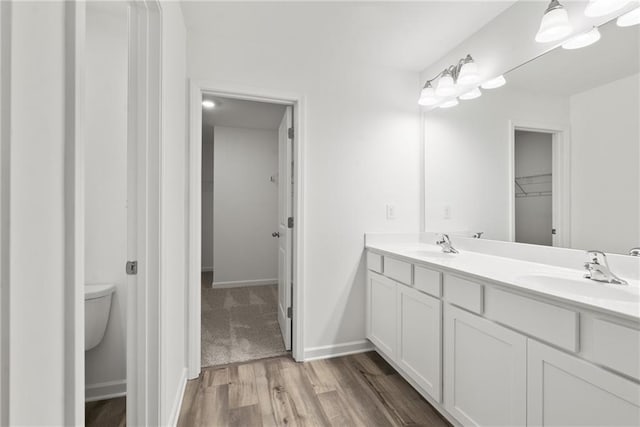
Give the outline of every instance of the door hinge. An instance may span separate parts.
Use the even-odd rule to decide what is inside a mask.
[[[126,274],[129,275],[136,275],[137,273],[137,261],[127,261],[126,266]]]
[[[292,318],[293,312],[292,307],[288,307],[287,310],[287,318]]]
[[[294,221],[293,217],[288,217],[287,225],[290,229],[294,227]]]
[[[294,129],[295,128],[292,127],[288,128],[288,137],[289,139],[293,139],[294,137]]]

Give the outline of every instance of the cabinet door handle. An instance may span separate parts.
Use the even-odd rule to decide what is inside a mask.
[[[272,235],[272,237],[276,237],[278,238],[280,237],[280,233],[278,232],[273,232]]]

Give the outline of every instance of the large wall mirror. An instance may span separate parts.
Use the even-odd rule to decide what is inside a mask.
[[[507,85],[487,92],[477,100],[465,101],[450,109],[436,108],[425,113],[425,230],[467,233],[483,232],[483,238],[583,249],[594,249],[623,254],[640,245],[640,26],[618,27],[614,20],[600,27],[601,40],[590,46],[575,50],[555,49],[505,74]]]

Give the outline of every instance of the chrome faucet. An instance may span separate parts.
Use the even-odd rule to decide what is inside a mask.
[[[629,252],[629,255],[632,256],[640,257],[640,247],[634,247],[636,248],[632,248]]]
[[[442,234],[440,240],[436,241],[436,244],[442,247],[442,251],[445,253],[453,253],[455,254],[460,253],[454,248],[453,247],[451,241],[448,235],[446,234]]]
[[[585,278],[596,281],[620,285],[629,285],[626,281],[616,276],[609,268],[605,253],[595,250],[591,250],[586,252],[590,260],[584,264],[584,267],[587,272],[584,276]]]
[[[484,233],[485,232],[478,232],[474,234],[473,235],[472,237],[476,239],[480,239],[481,237]]]

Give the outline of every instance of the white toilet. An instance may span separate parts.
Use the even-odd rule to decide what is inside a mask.
[[[92,285],[85,285],[85,351],[89,350],[97,346],[102,340],[105,333],[109,318],[112,296],[115,291],[115,285],[111,284],[96,284]]]

